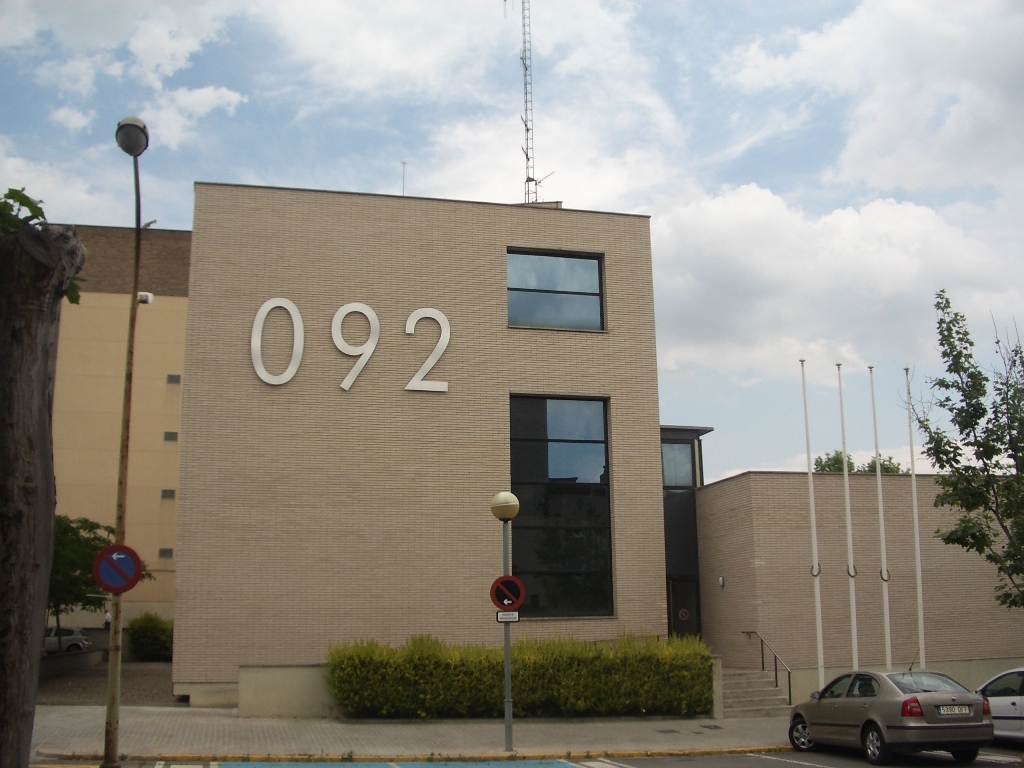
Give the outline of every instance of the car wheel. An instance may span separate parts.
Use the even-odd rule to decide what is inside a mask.
[[[71,644],[66,647],[66,652],[78,651],[82,650],[80,644]]]
[[[800,716],[792,721],[789,730],[789,740],[794,749],[799,752],[805,752],[813,750],[816,746],[813,740],[810,738],[808,725]]]
[[[884,765],[888,763],[890,758],[890,752],[880,728],[875,723],[870,723],[864,730],[862,738],[862,744],[866,758],[873,765]]]
[[[975,746],[952,749],[951,754],[956,763],[965,764],[973,762],[977,757],[979,753],[979,747]]]

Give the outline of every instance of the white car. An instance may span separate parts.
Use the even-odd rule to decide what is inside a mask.
[[[996,738],[1024,740],[1024,667],[1003,672],[980,687],[977,691],[989,699]]]

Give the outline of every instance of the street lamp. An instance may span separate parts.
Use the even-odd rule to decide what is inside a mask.
[[[133,278],[130,303],[123,396],[117,491],[115,530],[115,544],[124,544],[130,423],[135,332],[136,327],[141,246],[141,203],[138,158],[149,145],[149,134],[145,125],[138,117],[127,117],[118,123],[115,133],[115,139],[119,147],[133,158],[135,200],[135,232]],[[121,685],[121,656],[122,626],[121,594],[115,594],[112,599],[112,611],[108,663],[108,684],[103,768],[119,768],[118,749],[118,732]]]
[[[502,551],[503,555],[503,575],[511,575],[510,546],[510,522],[518,513],[520,506],[518,498],[512,492],[500,492],[491,499],[490,509],[494,517],[502,521],[503,529]],[[505,751],[513,752],[512,733],[512,703],[511,676],[511,647],[510,622],[504,622],[504,672],[505,694],[504,702],[505,720]]]

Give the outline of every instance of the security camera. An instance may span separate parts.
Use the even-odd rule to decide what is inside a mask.
[[[137,296],[139,304],[152,304],[154,301],[154,294],[150,292],[139,292]]]

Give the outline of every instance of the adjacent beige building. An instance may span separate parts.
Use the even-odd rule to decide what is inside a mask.
[[[61,317],[54,402],[54,457],[57,486],[57,513],[74,518],[83,517],[114,526],[127,333],[134,247],[133,229],[77,226],[78,236],[87,249],[80,304],[64,304]],[[156,294],[155,302],[138,307],[126,522],[126,543],[138,552],[155,580],[144,581],[124,596],[123,608],[127,621],[148,610],[169,618],[173,615],[179,443],[181,424],[181,379],[184,361],[190,243],[190,232],[146,229],[143,233],[143,258],[139,289]],[[102,614],[82,613],[63,619],[67,626],[101,626]]]

